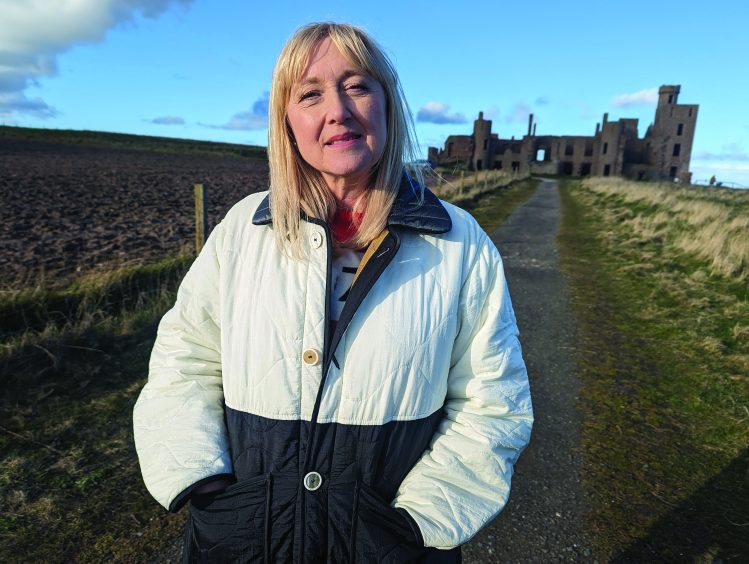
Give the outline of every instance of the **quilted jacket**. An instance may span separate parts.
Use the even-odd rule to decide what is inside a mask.
[[[459,561],[459,547],[501,511],[508,497],[513,465],[530,438],[532,411],[527,376],[500,256],[496,247],[468,213],[438,199],[426,189],[422,206],[406,181],[389,216],[386,233],[355,281],[334,332],[328,323],[332,247],[328,225],[314,218],[300,222],[307,255],[302,261],[286,257],[276,247],[266,193],[253,194],[234,206],[213,232],[180,286],[175,306],[162,319],[151,359],[149,377],[134,410],[135,439],[145,485],[163,506],[174,512],[191,499],[185,538],[185,561],[344,562]],[[232,476],[236,482],[219,495],[190,495],[197,486],[220,475]]]

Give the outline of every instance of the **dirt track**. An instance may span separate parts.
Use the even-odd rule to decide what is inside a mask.
[[[0,138],[0,287],[22,280],[34,286],[43,275],[52,284],[77,270],[86,271],[107,270],[119,265],[142,264],[175,254],[185,245],[192,245],[194,240],[193,183],[203,183],[209,190],[208,215],[211,226],[245,195],[267,188],[268,168],[264,160],[195,153],[177,154]]]
[[[593,557],[585,538],[583,522],[584,505],[580,482],[580,455],[578,449],[580,419],[575,407],[580,385],[576,378],[572,352],[574,344],[574,320],[570,307],[566,283],[560,271],[555,241],[560,217],[560,204],[557,184],[552,181],[544,181],[534,195],[511,216],[492,236],[502,255],[520,331],[524,354],[531,382],[535,416],[535,423],[531,442],[518,463],[508,506],[493,522],[464,548],[464,560],[468,563],[510,562],[592,561]]]

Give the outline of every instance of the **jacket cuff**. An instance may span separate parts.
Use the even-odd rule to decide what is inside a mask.
[[[395,508],[398,513],[405,518],[412,531],[413,536],[418,546],[424,547],[424,541],[419,526],[413,518],[408,512],[408,511],[400,507]]]
[[[194,490],[210,482],[220,479],[234,479],[234,475],[227,473],[209,476],[194,483],[184,490],[173,499],[169,506],[168,511],[172,513],[175,513],[181,509],[183,505],[187,502]]]

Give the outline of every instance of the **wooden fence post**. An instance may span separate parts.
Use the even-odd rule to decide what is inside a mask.
[[[460,192],[458,192],[462,195],[464,191],[465,175],[465,171],[461,169],[460,189]]]
[[[203,184],[194,184],[195,216],[195,243],[196,255],[199,254],[205,243],[208,229],[207,225],[206,206],[206,191],[204,188]]]

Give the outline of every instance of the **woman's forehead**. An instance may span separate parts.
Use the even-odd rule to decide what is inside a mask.
[[[370,76],[370,74],[359,65],[353,61],[342,52],[328,36],[316,43],[310,52],[304,65],[300,70],[299,74],[294,82],[295,87],[301,85],[312,82],[320,82],[324,75],[328,73],[333,65],[339,75],[338,78],[347,78],[353,75],[365,75]]]

